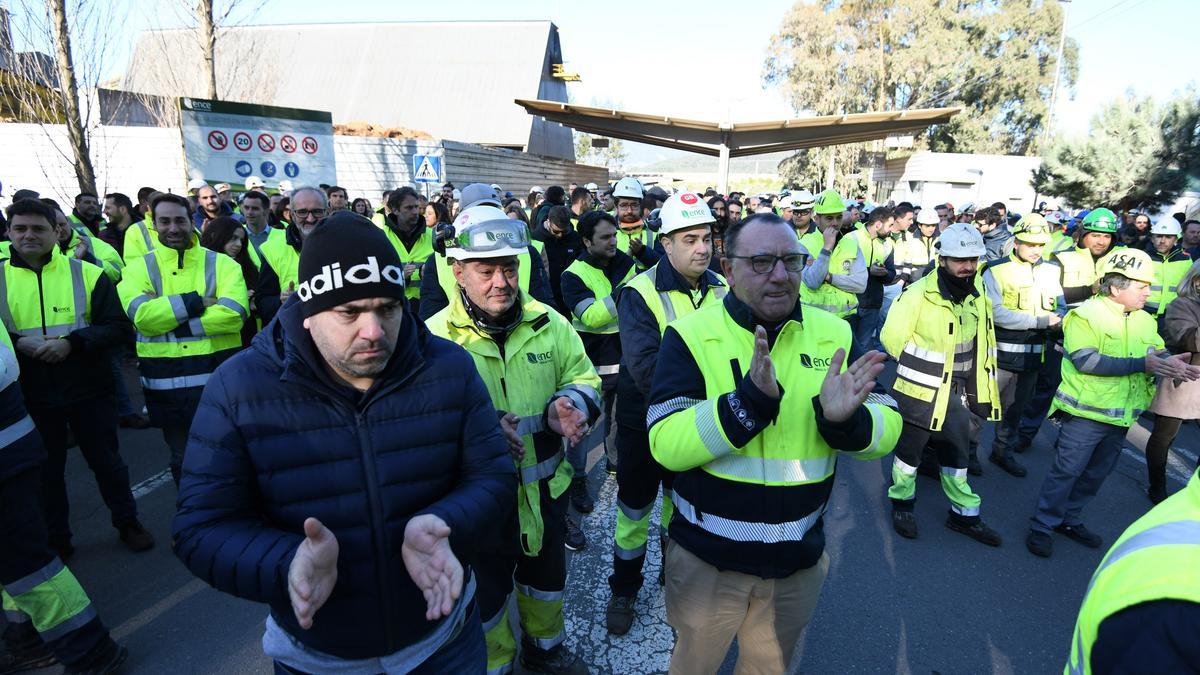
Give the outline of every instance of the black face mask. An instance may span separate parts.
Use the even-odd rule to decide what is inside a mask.
[[[958,277],[949,272],[948,268],[939,266],[937,269],[939,290],[943,296],[948,298],[956,304],[961,304],[966,298],[975,294],[974,277]]]
[[[460,287],[459,291],[468,315],[479,329],[493,336],[506,334],[516,327],[522,316],[521,307],[519,297],[505,313],[496,319],[491,318],[468,297],[465,291]]]

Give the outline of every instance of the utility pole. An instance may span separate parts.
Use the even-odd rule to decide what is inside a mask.
[[[1066,36],[1067,19],[1071,0],[1059,0],[1063,15],[1061,30],[1056,59],[1056,66],[1049,109],[1043,135],[1043,144],[1048,143],[1051,133],[1059,83]]]

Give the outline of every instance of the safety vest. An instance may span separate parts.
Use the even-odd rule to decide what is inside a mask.
[[[865,229],[860,227],[846,236],[854,237],[859,248],[863,253],[867,266],[884,264],[888,256],[893,254],[894,248],[893,241],[889,238],[872,237]]]
[[[1165,314],[1166,308],[1178,295],[1178,286],[1193,264],[1191,258],[1177,247],[1164,256],[1155,252],[1150,254],[1154,269],[1156,282],[1150,286],[1151,294],[1144,306],[1144,310],[1152,315],[1159,316]]]
[[[657,322],[660,339],[668,324],[681,317],[686,316],[705,306],[719,303],[729,291],[723,276],[713,273],[718,282],[717,286],[710,283],[707,294],[698,289],[693,289],[687,294],[677,290],[659,291],[656,286],[660,266],[670,266],[669,260],[664,256],[659,262],[627,283],[626,288],[641,295],[646,305],[654,316]]]
[[[828,282],[823,282],[819,288],[815,290],[802,283],[800,285],[800,300],[803,305],[827,311],[843,318],[854,314],[858,306],[858,295],[841,289]],[[830,258],[828,269],[829,274],[848,274],[860,251],[856,238],[849,234],[841,237],[835,245]],[[803,237],[802,243],[811,255],[805,265],[812,265],[823,248],[823,235],[817,230]]]
[[[1000,419],[1000,400],[996,377],[997,359],[996,340],[991,303],[976,276],[977,295],[968,297],[961,303],[954,303],[942,296],[937,285],[937,274],[929,274],[909,287],[894,304],[884,324],[880,337],[887,353],[898,360],[897,375],[892,391],[906,422],[937,432],[942,428],[952,394],[952,381],[957,373],[965,381],[968,406],[977,415],[993,421]]]
[[[936,258],[937,252],[935,247],[936,237],[924,237],[917,233],[905,232],[896,248],[896,267],[909,276],[911,281],[916,281],[912,277],[920,278],[928,264]]]
[[[453,273],[452,267],[446,255],[434,255],[434,260],[438,283],[441,287],[447,299],[458,296],[458,285]],[[530,297],[531,266],[535,262],[527,249],[517,256],[520,262],[518,266],[518,285],[521,291],[526,297]],[[535,264],[542,264],[539,257]]]
[[[848,323],[829,313],[804,307],[802,321],[791,318],[783,324],[771,350],[783,396],[778,415],[745,445],[734,448],[723,429],[718,410],[723,406],[738,409],[737,399],[726,402],[750,368],[756,336],[731,316],[726,302],[714,303],[672,323],[704,379],[704,400],[681,395],[649,406],[647,416],[652,456],[668,470],[678,471],[672,488],[676,514],[670,524],[670,538],[714,566],[736,555],[749,565],[779,565],[777,558],[812,559],[823,542],[808,535],[821,522],[838,455],[818,430],[811,402],[819,392],[833,354],[839,349],[849,351],[853,338]],[[867,403],[872,425],[870,444],[853,455],[862,459],[877,458],[892,450],[903,426],[897,412],[883,404]],[[668,370],[675,364],[661,363]]]
[[[635,239],[641,241],[644,247],[653,250],[655,241],[655,233],[645,226],[640,220],[634,227],[625,229],[625,224],[621,222],[616,234],[618,250],[628,254],[635,259],[637,270],[642,271],[647,269],[630,250],[630,242]]]
[[[1060,231],[1052,234],[1050,243],[1045,246],[1044,250],[1052,254],[1056,254],[1069,251],[1075,248],[1076,244],[1073,237],[1065,232]]]
[[[280,229],[281,234],[277,236],[273,230],[266,243],[264,242],[260,250],[262,257],[270,266],[277,276],[281,292],[287,291],[290,283],[293,290],[299,285],[298,276],[298,265],[300,253],[288,242],[286,233]]]
[[[1056,308],[1060,289],[1059,283],[1060,269],[1056,263],[1041,259],[1035,264],[1031,264],[1019,258],[1015,251],[1004,258],[986,263],[985,275],[990,275],[995,281],[1002,298],[1002,306],[1008,310],[1040,318],[1053,314]],[[1046,329],[1010,329],[997,324],[995,328],[999,367],[1010,372],[1025,372],[1037,369],[1043,361],[1047,333]]]
[[[203,386],[229,350],[241,349],[241,328],[248,315],[247,290],[240,265],[230,257],[202,248],[194,236],[192,246],[183,251],[161,246],[141,259],[128,265],[118,290],[122,305],[137,330],[136,346],[143,389],[161,391]],[[204,298],[216,298],[216,304],[200,309],[194,305]]]
[[[104,271],[114,283],[119,282],[124,265],[121,255],[109,244],[98,237],[94,237],[85,227],[81,226],[73,229],[71,238],[68,244],[68,249],[73,249],[81,239],[86,239],[94,256],[101,264]]]
[[[521,417],[517,430],[521,435],[527,452],[517,466],[521,481],[517,492],[518,512],[523,550],[532,557],[541,551],[544,529],[541,507],[541,490],[546,489],[553,500],[557,498],[569,487],[574,471],[565,460],[564,444],[543,423],[548,400],[557,396],[571,397],[581,409],[587,410],[584,399],[590,400],[598,409],[600,380],[585,353],[582,342],[565,318],[539,302],[523,295],[522,321],[507,335],[502,352],[491,337],[477,328],[467,312],[458,293],[448,295],[449,304],[425,322],[431,332],[462,346],[471,356],[488,390],[494,407]]]
[[[408,248],[391,226],[384,226],[385,234],[399,255],[402,264],[415,264],[418,268],[410,280],[406,280],[405,289],[406,298],[415,299],[420,297],[421,267],[428,257],[434,253],[432,230],[421,224],[422,232],[413,245],[412,249]]]
[[[133,221],[124,232],[123,257],[126,264],[140,259],[149,252],[156,249],[158,245],[157,233],[148,214],[143,220]]]
[[[1089,675],[1093,672],[1090,660],[1099,629],[1104,620],[1127,608],[1143,603],[1165,600],[1179,600],[1200,604],[1200,512],[1200,471],[1193,474],[1186,488],[1173,495],[1133,523],[1114,544],[1093,574],[1079,612],[1064,675]]]
[[[1065,288],[1091,286],[1100,278],[1100,269],[1117,248],[1116,246],[1098,260],[1094,258],[1089,250],[1085,248],[1077,248],[1055,255],[1054,259],[1060,266],[1062,270],[1061,286]],[[1076,306],[1083,304],[1077,302],[1069,306]]]
[[[581,259],[576,259],[563,273],[576,275],[595,296],[582,301],[572,308],[572,324],[576,331],[599,334],[614,334],[618,332],[617,308],[613,293],[613,286],[605,274],[605,270],[595,267]],[[636,266],[631,266],[617,285],[625,284],[636,275]]]
[[[1164,342],[1157,332],[1157,323],[1151,315],[1141,310],[1126,312],[1123,306],[1108,298],[1096,296],[1068,313],[1063,323],[1065,354],[1069,356],[1079,350],[1094,349],[1102,356],[1121,358],[1144,358],[1150,348],[1163,350]],[[1121,376],[1102,376],[1078,372],[1070,358],[1064,358],[1061,365],[1062,382],[1053,399],[1052,409],[1064,411],[1076,416],[1118,426],[1129,427],[1136,421],[1151,402],[1155,389],[1153,377],[1141,371]]]
[[[64,337],[74,331],[91,325],[91,296],[98,278],[104,271],[97,266],[63,254],[55,247],[46,265],[39,271],[13,265],[8,260],[0,261],[0,318],[9,332],[23,336]]]

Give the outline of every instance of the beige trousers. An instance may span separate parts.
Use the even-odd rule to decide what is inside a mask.
[[[814,612],[829,565],[826,554],[812,567],[780,579],[767,579],[732,571],[720,571],[672,541],[666,556],[666,602],[668,623],[676,630],[677,636],[669,671],[672,675],[705,675],[716,672],[726,656],[734,636],[738,638],[739,651],[735,671],[736,675],[751,674],[777,675],[784,672],[791,659],[802,632]]]

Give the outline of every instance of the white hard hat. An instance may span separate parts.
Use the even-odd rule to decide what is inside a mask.
[[[454,221],[455,237],[447,241],[446,257],[458,260],[486,259],[518,256],[528,251],[528,241],[524,225],[521,221],[508,218],[502,210],[493,206],[481,205],[463,210]]]
[[[701,225],[711,224],[716,222],[711,210],[703,200],[693,193],[684,193],[670,196],[664,203],[660,210],[661,226],[659,230],[659,235],[665,235],[677,231]]]
[[[1064,221],[1063,215],[1061,211],[1055,210],[1044,216],[1047,223],[1054,225],[1059,225]]]
[[[187,186],[189,192],[194,192],[209,184],[205,180],[200,178],[196,178],[189,181]]]
[[[290,180],[281,180],[279,186],[279,190],[282,192],[289,193],[294,189],[293,184]]]
[[[799,190],[789,194],[789,200],[784,204],[790,208],[802,210],[812,208],[815,202],[815,196],[809,190]]]
[[[585,189],[591,192],[595,192],[598,188],[597,184],[593,182],[590,182],[585,185]]]
[[[529,193],[534,194],[544,194],[544,189],[539,186],[532,186],[529,191]]]
[[[499,185],[497,184],[490,184],[490,186],[495,192],[499,193],[503,193],[503,191]]]
[[[222,182],[217,184],[215,188],[217,192],[224,192],[231,191],[232,187],[229,183]]]
[[[614,188],[613,195],[614,198],[623,198],[642,199],[644,196],[644,189],[640,181],[636,178],[627,176],[619,180]]]
[[[983,257],[986,253],[983,237],[973,225],[966,223],[954,223],[947,227],[938,238],[936,245],[940,256],[956,258],[976,258]]]
[[[1161,219],[1154,223],[1150,229],[1150,233],[1154,235],[1164,235],[1179,236],[1183,233],[1179,222],[1172,217],[1167,217]]]
[[[921,209],[917,214],[915,219],[918,224],[933,225],[939,224],[940,220],[938,215],[934,209]]]
[[[264,181],[260,177],[254,176],[249,176],[244,183],[246,190],[252,190],[264,188]]]

